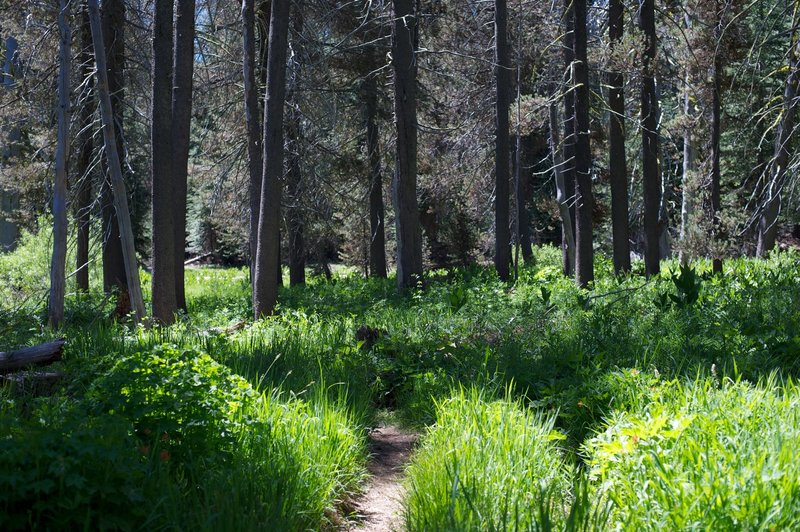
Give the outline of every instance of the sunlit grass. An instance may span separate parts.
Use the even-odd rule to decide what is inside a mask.
[[[605,430],[587,442],[585,448],[597,499],[608,500],[612,505],[611,521],[619,528],[630,530],[791,530],[800,526],[800,465],[797,455],[800,444],[800,390],[792,383],[781,386],[771,377],[756,385],[726,380],[720,384],[711,377],[683,384],[674,381],[659,384],[654,400],[640,403],[630,410],[617,410],[607,418]]]
[[[436,423],[425,435],[408,471],[408,495],[405,512],[406,527],[410,530],[526,530],[534,527],[539,517],[541,500],[560,501],[557,507],[548,509],[562,521],[569,498],[569,472],[562,453],[555,444],[564,437],[554,430],[552,420],[535,413],[510,399],[494,400],[477,390],[465,391],[461,389],[450,398],[438,405]]]

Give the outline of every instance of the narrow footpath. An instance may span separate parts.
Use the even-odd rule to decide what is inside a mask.
[[[356,502],[357,513],[362,517],[350,530],[370,532],[390,532],[402,529],[402,502],[404,494],[403,479],[405,466],[409,461],[412,449],[418,438],[418,434],[404,431],[395,426],[390,425],[374,429],[369,435],[371,458],[367,467],[371,477],[366,491]]]

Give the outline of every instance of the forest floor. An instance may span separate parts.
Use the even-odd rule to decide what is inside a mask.
[[[373,429],[370,433],[369,438],[371,457],[367,467],[371,477],[366,491],[356,502],[358,513],[361,517],[356,529],[372,532],[389,532],[402,529],[402,502],[405,490],[403,485],[404,471],[419,435],[413,432],[407,432],[393,425],[388,425]]]

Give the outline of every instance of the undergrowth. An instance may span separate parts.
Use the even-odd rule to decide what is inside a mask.
[[[26,236],[17,252],[0,257],[0,351],[66,337],[65,360],[52,367],[65,375],[56,393],[47,397],[14,394],[12,386],[3,389],[0,425],[3,449],[0,499],[7,524],[17,527],[100,526],[169,528],[180,521],[201,529],[265,527],[314,528],[335,522],[359,488],[365,457],[366,429],[381,411],[413,427],[431,427],[412,466],[412,492],[407,508],[410,528],[429,522],[452,528],[588,529],[607,518],[614,527],[722,528],[796,526],[797,490],[792,460],[796,446],[796,388],[786,382],[800,374],[800,255],[795,252],[776,253],[767,260],[728,259],[723,276],[714,276],[703,260],[688,268],[667,262],[659,277],[613,277],[609,261],[597,256],[597,280],[588,292],[560,274],[560,249],[541,247],[514,283],[501,283],[491,269],[480,267],[428,272],[421,287],[398,295],[393,280],[369,279],[343,269],[331,281],[311,276],[306,286],[282,288],[278,315],[253,324],[247,269],[187,268],[188,313],[168,328],[134,326],[128,319],[113,321],[114,298],[101,294],[98,262],[89,266],[93,291],[81,295],[68,283],[66,327],[57,332],[44,327],[48,256],[46,231]],[[416,497],[427,482],[437,500]],[[491,390],[513,390],[498,399]],[[651,435],[653,421],[666,422]],[[681,438],[666,437],[680,427]]]

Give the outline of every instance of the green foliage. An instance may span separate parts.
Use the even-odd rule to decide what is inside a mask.
[[[363,476],[364,438],[356,419],[341,406],[344,398],[334,401],[321,394],[305,400],[283,396],[277,389],[269,394],[257,393],[246,381],[201,352],[167,345],[132,353],[103,363],[111,369],[91,384],[85,394],[75,398],[6,400],[0,421],[0,489],[0,524],[5,529],[32,528],[137,528],[144,525],[168,528],[221,529],[302,529],[320,525],[345,493],[354,491]]]
[[[57,367],[66,374],[53,398],[12,397],[9,389],[0,393],[1,507],[5,528],[137,527],[250,530],[319,528],[336,512],[337,504],[357,491],[363,475],[365,431],[371,413],[388,409],[404,423],[432,427],[411,467],[418,528],[438,521],[453,529],[604,529],[607,518],[622,528],[631,518],[623,509],[632,493],[657,489],[662,465],[689,452],[675,446],[688,435],[719,455],[713,474],[750,474],[744,465],[763,463],[762,471],[793,470],[774,442],[763,446],[770,459],[742,447],[746,461],[734,462],[727,442],[760,433],[788,443],[793,436],[774,427],[793,427],[789,414],[777,421],[759,413],[765,409],[786,410],[797,393],[779,381],[800,375],[800,256],[794,252],[777,253],[765,261],[727,260],[725,276],[702,276],[709,266],[703,261],[645,281],[635,277],[614,278],[610,262],[598,256],[594,291],[582,291],[560,273],[560,250],[536,248],[534,266],[523,267],[515,284],[501,283],[489,267],[430,272],[419,288],[398,296],[392,279],[364,279],[356,272],[341,269],[331,281],[311,276],[307,286],[281,289],[279,315],[252,324],[248,274],[242,269],[188,268],[189,313],[171,327],[147,329],[109,321],[107,304],[98,293],[67,298],[66,358]],[[686,524],[697,518],[692,502],[715,492],[726,498],[713,516],[725,527],[767,522],[790,526],[795,485],[750,482],[774,517],[755,511],[750,522],[725,504],[751,504],[707,479],[684,476],[689,460],[680,457],[677,496],[666,488],[649,498],[653,521],[678,526],[659,517],[674,499]],[[51,339],[54,333],[42,326],[42,303],[26,299],[28,288],[1,304],[3,349]],[[602,454],[592,442],[625,440],[625,429],[661,446],[653,453]],[[671,443],[671,422],[649,434],[659,416],[693,420]],[[23,249],[3,263],[14,272],[28,252]],[[602,478],[630,478],[616,493]],[[705,408],[696,387],[708,395],[721,405]],[[497,402],[490,390],[515,390]],[[587,479],[582,463],[587,462],[595,475]],[[704,415],[713,421],[695,426]]]
[[[744,530],[786,530],[800,526],[800,470],[795,452],[800,442],[800,393],[793,383],[779,389],[772,378],[756,386],[740,382],[724,381],[721,385],[709,377],[685,385],[668,381],[658,385],[657,399],[628,410],[616,410],[604,424],[607,428],[587,443],[585,447],[598,498],[609,500],[613,506],[611,517],[617,527],[636,530],[691,529]]]
[[[99,412],[117,415],[127,420],[134,430],[141,443],[140,449],[148,452],[157,448],[170,454],[172,462],[190,463],[194,455],[206,457],[230,452],[243,428],[241,421],[242,412],[247,412],[256,395],[247,381],[213,360],[206,354],[165,345],[145,352],[137,352],[120,359],[107,374],[102,376],[94,382],[87,395]]]
[[[669,294],[670,298],[678,308],[684,308],[693,305],[698,301],[702,284],[702,280],[691,266],[685,264],[681,264],[677,273],[673,272],[670,277],[677,291],[677,294]]]
[[[511,399],[489,401],[480,391],[460,389],[449,399],[438,405],[436,423],[427,433],[408,471],[409,492],[405,513],[406,525],[409,530],[505,530],[532,529],[537,521],[537,502],[545,498],[546,493],[553,491],[563,503],[568,498],[569,478],[567,468],[555,443],[565,437],[553,429],[553,421],[533,413]],[[555,513],[563,520],[563,508],[556,508]]]

